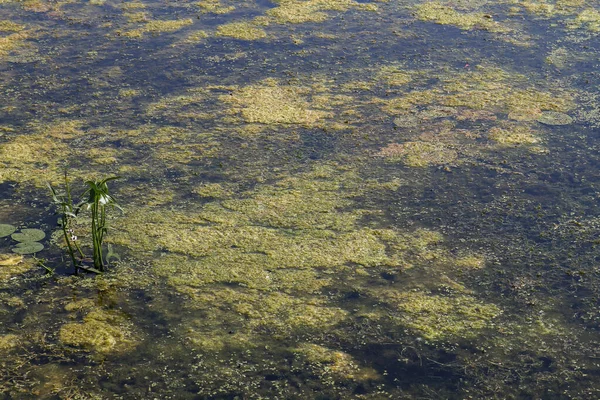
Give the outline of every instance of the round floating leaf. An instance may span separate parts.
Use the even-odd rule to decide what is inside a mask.
[[[567,125],[573,123],[573,118],[566,114],[558,112],[550,111],[544,111],[540,117],[536,120],[539,122],[546,125]]]
[[[21,242],[16,245],[16,246],[12,248],[13,253],[24,254],[29,254],[36,253],[40,251],[44,248],[44,245],[38,242]]]
[[[16,231],[16,227],[12,226],[14,225],[4,224],[0,224],[0,238],[8,236],[12,234]]]
[[[20,233],[15,233],[11,235],[12,239],[19,242],[36,242],[41,240],[45,238],[45,234],[42,230],[36,229],[22,229]]]

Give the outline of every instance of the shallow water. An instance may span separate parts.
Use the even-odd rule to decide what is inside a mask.
[[[600,392],[598,230],[599,132],[597,55],[600,20],[597,1],[425,2],[325,0],[154,2],[0,0],[0,224],[44,230],[43,251],[14,258],[12,236],[0,237],[0,391],[5,399],[148,399],[432,399],[447,398],[592,399]],[[104,275],[74,275],[47,183],[61,190],[66,169],[77,202],[88,180],[120,175],[108,185],[124,211],[110,209],[105,248],[117,253]],[[80,212],[73,227],[84,252],[91,255],[88,212]]]

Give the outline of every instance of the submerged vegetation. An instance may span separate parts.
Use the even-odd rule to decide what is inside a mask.
[[[406,399],[419,398],[598,398],[600,298],[598,188],[599,150],[593,128],[600,126],[597,61],[598,11],[597,1],[410,2],[335,0],[276,0],[272,2],[205,0],[190,2],[0,0],[0,117],[0,392],[11,398],[175,398],[179,399],[282,398]],[[71,182],[85,182],[83,197],[71,195]],[[132,206],[111,215],[116,198]],[[116,175],[128,182],[107,189]],[[73,268],[105,273],[72,275]]]

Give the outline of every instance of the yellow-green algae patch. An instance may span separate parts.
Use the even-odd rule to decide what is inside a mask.
[[[0,265],[0,282],[5,282],[14,276],[19,275],[30,270],[34,265],[34,261],[28,258],[24,258],[22,255],[6,254],[0,254],[0,259],[2,262]]]
[[[268,78],[258,83],[240,88],[234,91],[231,96],[222,96],[221,100],[231,105],[233,113],[240,113],[245,121],[250,123],[273,124],[297,124],[309,126],[314,126],[321,120],[330,115],[327,112],[311,109],[306,97],[308,89],[290,85],[282,85],[278,80]]]
[[[488,137],[492,140],[503,145],[529,145],[539,143],[539,138],[532,133],[532,129],[528,126],[522,125],[506,125],[504,126],[498,126],[491,128]]]
[[[584,28],[592,32],[600,32],[600,12],[593,8],[587,8],[579,13],[573,20],[569,21],[567,26],[572,29]]]
[[[8,350],[14,348],[18,346],[20,342],[19,336],[14,334],[6,334],[4,335],[0,335],[0,351],[3,351]]]
[[[220,0],[201,0],[193,4],[200,8],[201,12],[205,13],[224,14],[231,12],[236,8],[233,6],[223,6]]]
[[[156,34],[168,32],[174,32],[194,23],[192,19],[172,20],[146,20],[143,15],[139,15],[139,22],[145,21],[142,27],[122,33],[123,36],[134,38],[142,38],[146,33]]]
[[[399,144],[397,143],[392,143],[381,149],[376,155],[383,157],[390,162],[403,162],[408,165],[414,167],[424,167],[432,165],[438,165],[451,163],[458,159],[458,152],[451,146],[443,143],[439,143],[420,141],[412,141]]]
[[[266,15],[271,18],[276,22],[281,24],[286,23],[293,23],[322,22],[328,19],[329,17],[326,11],[334,11],[345,12],[352,8],[361,10],[376,11],[377,5],[361,3],[351,0],[307,0],[303,1],[291,0],[275,0],[277,6],[267,11]]]
[[[190,43],[196,43],[201,41],[205,39],[209,36],[205,31],[201,30],[197,31],[195,31],[189,34],[185,40],[185,42]]]
[[[377,72],[376,77],[379,80],[381,80],[392,86],[398,86],[406,84],[412,81],[412,77],[410,73],[404,70],[398,65],[387,65],[389,66],[384,66]]]
[[[63,325],[60,329],[59,334],[59,338],[62,343],[73,346],[100,353],[124,352],[132,350],[137,344],[131,329],[125,316],[115,311],[98,309],[91,311],[86,315],[81,323],[68,323]]]
[[[339,350],[333,350],[317,344],[309,343],[303,343],[292,350],[298,359],[294,361],[298,364],[298,368],[307,369],[318,376],[325,381],[332,380],[339,382],[345,382],[349,381],[358,382],[365,382],[378,381],[382,379],[381,375],[377,371],[372,368],[363,366],[349,354]]]
[[[234,22],[218,26],[216,32],[216,36],[231,37],[237,39],[250,41],[255,40],[266,38],[267,36],[266,32],[261,28],[257,26],[251,22],[245,21],[238,22]]]
[[[0,32],[19,32],[25,29],[25,25],[18,24],[12,21],[6,20],[0,20]]]
[[[446,25],[452,25],[464,30],[468,30],[476,28],[486,30],[492,32],[506,32],[510,29],[493,20],[493,18],[490,14],[482,13],[461,13],[451,7],[438,2],[426,2],[416,6],[416,14],[417,18],[423,21],[432,21],[439,24]]]
[[[479,65],[470,70],[455,71],[450,73],[432,74],[440,80],[440,84],[426,90],[414,90],[383,102],[383,110],[392,114],[399,113],[401,114],[418,106],[434,104],[455,107],[463,107],[476,110],[485,110],[497,113],[507,113],[515,112],[522,113],[526,110],[537,111],[552,111],[565,112],[575,107],[574,92],[563,89],[545,90],[529,85],[526,77],[520,74],[509,72],[500,68],[488,65]],[[535,114],[529,120],[535,120],[539,115]]]
[[[392,289],[377,289],[370,292],[375,296],[401,312],[401,316],[397,317],[402,324],[412,329],[418,334],[429,340],[440,340],[456,338],[471,338],[479,335],[482,329],[494,327],[494,319],[502,313],[501,309],[495,305],[481,302],[471,295],[464,294],[443,296],[423,291],[403,291]]]
[[[3,57],[7,55],[11,52],[25,45],[26,40],[30,38],[31,35],[26,31],[18,31],[20,32],[13,33],[9,35],[0,37],[0,57]]]
[[[238,323],[244,330],[255,332],[267,329],[279,338],[284,338],[291,333],[298,334],[303,333],[316,332],[333,327],[347,318],[348,312],[338,307],[332,306],[324,297],[290,295],[279,292],[270,292],[222,287],[217,287],[187,292],[193,300],[189,307],[200,307],[215,318],[221,317]],[[206,308],[207,304],[218,305],[211,308]],[[222,335],[222,331],[212,333]]]
[[[412,166],[441,165],[472,158],[483,151],[490,148],[489,143],[477,139],[484,137],[496,144],[495,149],[504,149],[508,146],[528,146],[529,150],[538,152],[544,149],[534,145],[541,141],[530,125],[535,121],[551,121],[543,116],[564,115],[575,108],[576,92],[549,83],[545,88],[533,86],[525,76],[489,65],[480,65],[468,70],[437,73],[433,72],[423,75],[439,79],[439,83],[422,89],[408,91],[396,97],[378,100],[383,110],[395,117],[394,124],[397,128],[410,128],[410,136],[399,143],[392,143],[381,149],[377,154],[392,162],[400,161]],[[487,130],[455,129],[456,121],[485,121]],[[419,76],[413,73],[411,86],[419,86]]]
[[[33,126],[34,133],[23,133],[12,138],[6,142],[0,143],[0,181],[31,182],[38,186],[45,186],[49,182],[55,183],[61,180],[61,176],[64,172],[60,165],[65,160],[75,156],[85,156],[84,151],[69,146],[70,141],[81,137],[85,132],[80,129],[82,125],[81,121],[61,121],[55,124],[45,124],[38,126]]]
[[[233,191],[223,184],[217,183],[206,183],[200,185],[192,190],[192,191],[201,197],[214,198],[227,198],[233,195]]]

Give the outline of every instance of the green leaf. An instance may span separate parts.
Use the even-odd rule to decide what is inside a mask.
[[[36,242],[41,240],[45,238],[45,234],[42,230],[36,229],[22,229],[20,233],[15,233],[11,236],[13,240],[20,242]]]
[[[0,238],[5,237],[10,235],[16,231],[16,227],[12,225],[6,224],[0,224]]]
[[[25,242],[19,243],[14,247],[12,249],[13,252],[19,254],[29,254],[36,253],[44,249],[44,245],[38,242],[33,241],[31,242]]]

